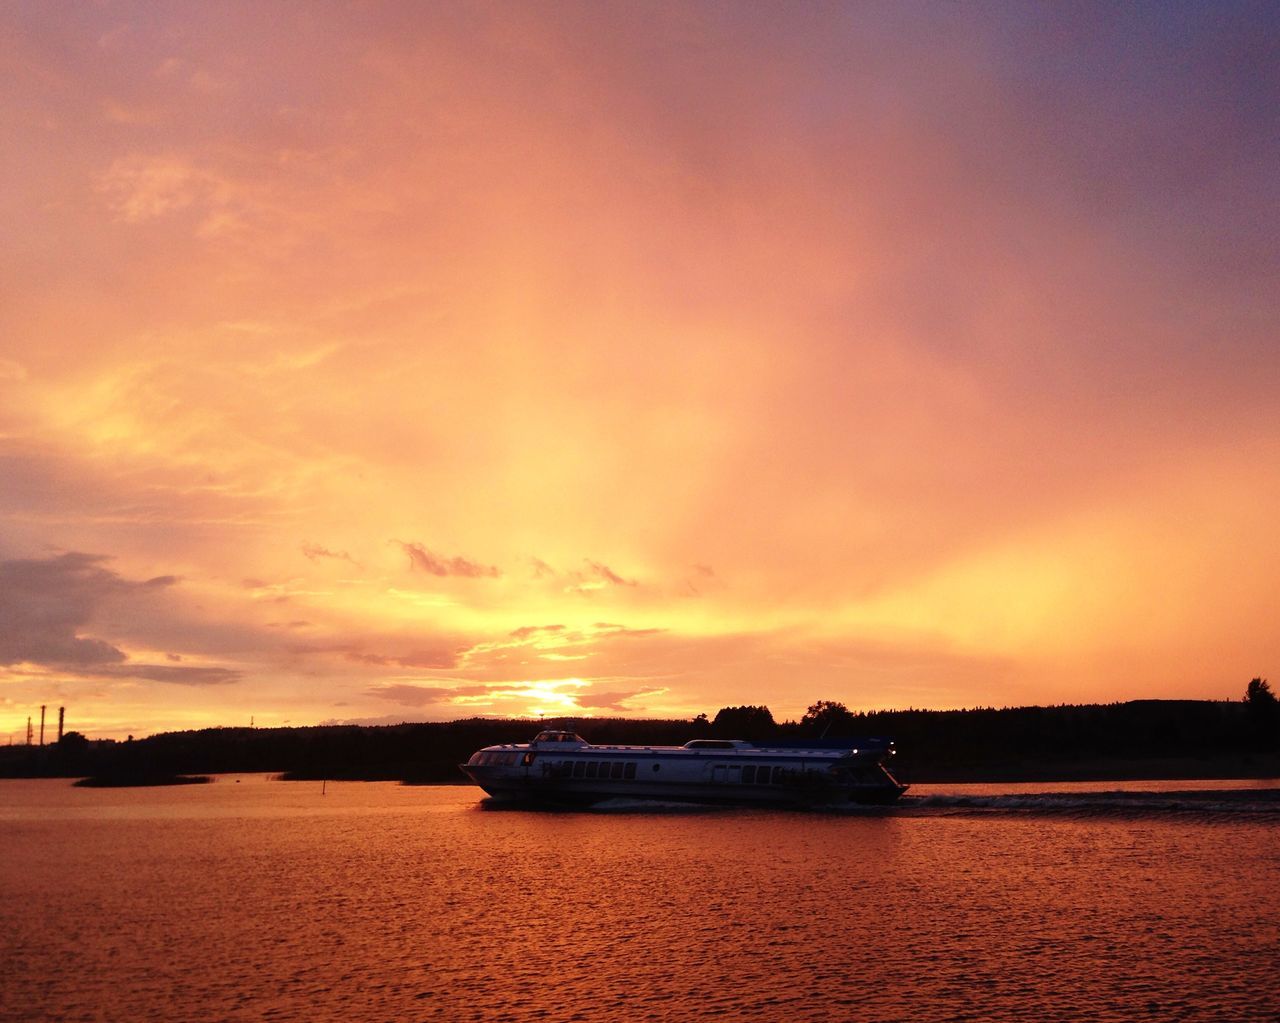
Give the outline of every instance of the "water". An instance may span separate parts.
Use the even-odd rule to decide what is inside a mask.
[[[591,812],[557,813],[486,809],[476,788],[347,783],[286,783],[251,776],[180,788],[85,791],[61,781],[0,781],[0,1020],[630,1021],[739,1020],[889,1020],[1276,1021],[1280,1016],[1280,788],[1274,783],[1142,783],[1048,786],[917,786],[900,809],[819,812],[707,810],[619,803]]]

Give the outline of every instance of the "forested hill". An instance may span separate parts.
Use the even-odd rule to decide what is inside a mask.
[[[710,720],[704,714],[693,720],[559,719],[552,721],[473,719],[444,723],[408,723],[390,726],[327,726],[288,728],[220,728],[164,733],[129,742],[90,741],[74,732],[49,747],[0,746],[0,776],[135,776],[281,771],[291,777],[442,782],[462,780],[457,766],[483,745],[527,741],[543,726],[569,727],[596,744],[678,745],[697,735],[744,738],[759,742],[810,737],[877,736],[895,739],[899,752],[894,767],[909,780],[1001,780],[1280,775],[1280,720],[1274,702],[1150,701],[1111,704],[943,711],[911,710],[853,713],[835,702],[817,702],[801,722],[775,723],[766,707],[727,707]]]

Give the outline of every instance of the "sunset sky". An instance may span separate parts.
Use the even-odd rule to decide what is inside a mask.
[[[761,702],[781,721],[826,698],[860,709],[1240,697],[1250,677],[1280,674],[1280,6],[1260,4],[39,3],[0,8],[0,741],[21,741],[42,703],[91,737],[213,725],[425,720],[516,714],[672,717]]]

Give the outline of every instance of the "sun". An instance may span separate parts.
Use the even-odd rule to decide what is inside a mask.
[[[581,678],[568,678],[559,680],[545,680],[527,683],[518,694],[521,698],[530,701],[526,706],[531,716],[561,715],[567,712],[581,712],[583,708],[577,703],[576,690],[586,687],[590,684]]]

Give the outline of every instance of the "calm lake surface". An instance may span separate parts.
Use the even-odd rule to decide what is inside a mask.
[[[1274,781],[915,787],[900,809],[842,812],[710,810],[617,803],[585,813],[488,809],[477,788],[344,783],[289,783],[257,775],[219,778],[211,785],[127,790],[77,789],[62,780],[0,781],[0,1020],[628,1021],[729,1020],[1280,1021],[1280,787]]]

